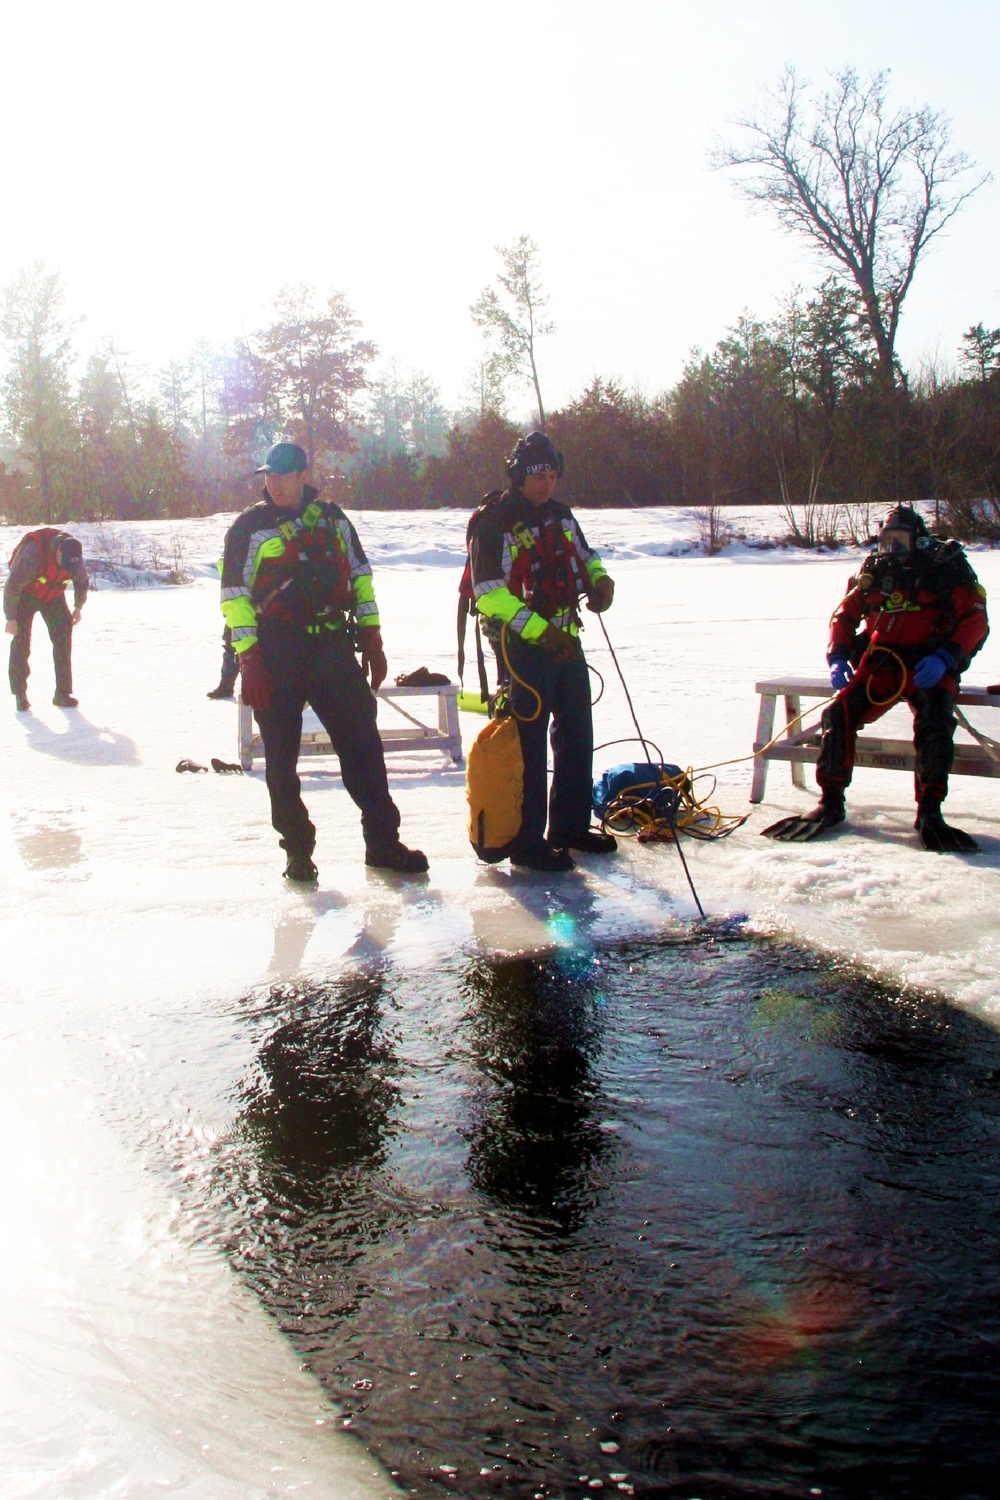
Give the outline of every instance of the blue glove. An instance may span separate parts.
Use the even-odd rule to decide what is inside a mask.
[[[848,685],[854,674],[852,665],[846,657],[837,655],[831,658],[829,664],[830,681],[835,691],[839,692]]]
[[[946,673],[954,669],[955,661],[951,653],[943,647],[933,653],[920,659],[917,663],[913,673],[913,683],[919,689],[929,689],[935,687]]]

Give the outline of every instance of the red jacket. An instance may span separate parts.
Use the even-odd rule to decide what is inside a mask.
[[[43,603],[52,602],[63,594],[69,582],[73,581],[75,605],[80,608],[86,598],[89,582],[81,557],[68,568],[62,567],[56,552],[57,545],[68,534],[54,527],[45,527],[26,533],[15,547],[10,560],[10,570],[4,591],[5,616],[9,619],[16,618],[18,602],[22,594],[27,593]]]
[[[931,541],[930,547],[902,559],[892,554],[872,553],[832,616],[828,656],[849,655],[863,623],[871,645],[926,648],[923,655],[945,646],[956,660],[956,674],[962,672],[989,634],[985,594],[959,543]]]

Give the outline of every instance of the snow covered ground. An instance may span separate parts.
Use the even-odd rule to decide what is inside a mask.
[[[429,853],[430,878],[409,884],[364,868],[358,817],[329,761],[303,764],[304,795],[318,829],[316,893],[285,888],[262,777],[177,774],[178,760],[236,759],[236,708],[205,699],[218,677],[221,623],[216,570],[226,519],[122,528],[75,526],[88,558],[106,556],[109,533],[119,532],[118,581],[99,579],[73,643],[77,711],[55,709],[48,637],[36,621],[29,714],[0,713],[3,762],[0,875],[3,884],[0,1091],[8,1149],[0,1169],[7,1231],[0,1241],[0,1403],[4,1410],[3,1495],[151,1494],[160,1486],[199,1496],[348,1493],[350,1485],[386,1485],[362,1459],[327,1434],[337,1418],[159,1181],[151,1180],[116,1128],[116,1101],[100,1084],[110,1055],[119,1077],[181,1102],[155,1126],[171,1138],[212,1124],[183,1122],[185,1079],[156,1077],[156,1061],[133,1046],[136,1018],[168,1012],[190,1026],[192,1070],[212,1072],[220,1002],[270,982],[331,970],[367,946],[416,969],[462,946],[500,952],[550,945],[552,900],[595,941],[689,923],[696,911],[674,847],[625,845],[615,860],[581,859],[577,873],[554,880],[478,865],[467,844],[462,772],[432,753],[389,760],[405,840]],[[712,917],[746,913],[751,924],[844,954],[1000,1020],[1000,780],[954,777],[947,815],[983,844],[979,857],[938,857],[921,850],[913,830],[912,779],[904,773],[859,770],[849,797],[849,826],[812,846],[777,846],[758,835],[775,817],[813,805],[814,790],[795,791],[786,765],[771,766],[766,800],[728,841],[684,846],[702,904]],[[738,545],[711,559],[696,552],[697,520],[686,511],[580,513],[619,587],[606,623],[645,735],[669,761],[696,768],[721,763],[715,800],[726,813],[747,811],[759,677],[823,672],[827,621],[858,554],[808,554]],[[391,675],[423,665],[455,676],[454,615],[466,515],[362,513],[355,518],[375,569]],[[586,634],[588,657],[606,681],[595,715],[599,743],[635,735],[626,702],[598,625]],[[151,538],[161,565],[186,564],[193,582],[179,587],[141,586]],[[1000,681],[1000,632],[975,660],[967,682]],[[972,559],[994,602],[1000,598],[1000,554],[977,551]],[[599,750],[596,769],[642,756],[635,743]],[[995,710],[969,716],[999,738]],[[887,725],[909,734],[909,713],[894,709]],[[8,556],[19,532],[0,529],[0,557]],[[463,715],[466,744],[486,721]]]

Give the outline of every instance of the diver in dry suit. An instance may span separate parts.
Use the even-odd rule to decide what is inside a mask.
[[[899,699],[909,703],[914,721],[916,829],[926,850],[969,854],[980,849],[973,837],[945,823],[941,812],[954,755],[954,708],[960,677],[989,634],[985,594],[960,544],[931,537],[921,516],[909,506],[898,506],[885,517],[880,532],[878,550],[871,554],[832,617],[827,660],[836,697],[822,714],[821,747],[815,775],[822,794],[819,805],[808,815],[781,819],[762,832],[780,841],[803,842],[820,836],[846,818],[845,789],[851,782],[858,729],[878,719]]]
[[[510,856],[512,863],[543,871],[572,870],[571,850],[599,854],[615,852],[615,838],[591,827],[593,738],[590,679],[579,636],[579,599],[585,596],[592,610],[603,613],[612,603],[615,588],[597,553],[590,548],[570,508],[553,497],[563,467],[562,457],[543,433],[535,432],[520,440],[507,464],[509,489],[486,503],[469,535],[469,552],[472,586],[477,609],[494,648],[517,724],[524,766],[522,828]],[[553,761],[552,787],[546,810],[547,736],[550,720]]]

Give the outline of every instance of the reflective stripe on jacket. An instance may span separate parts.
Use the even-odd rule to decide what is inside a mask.
[[[526,641],[538,640],[549,624],[577,634],[577,602],[606,571],[597,552],[590,547],[569,507],[554,499],[537,508],[522,497],[508,492],[484,511],[469,543],[472,583],[477,611],[496,629],[505,623]]]
[[[257,641],[259,625],[273,620],[295,623],[309,633],[341,630],[349,612],[364,627],[379,625],[371,569],[353,525],[337,505],[317,500],[317,491],[306,486],[300,510],[292,511],[274,505],[267,497],[237,517],[226,536],[222,570],[222,611],[231,630],[234,649],[241,654]]]

